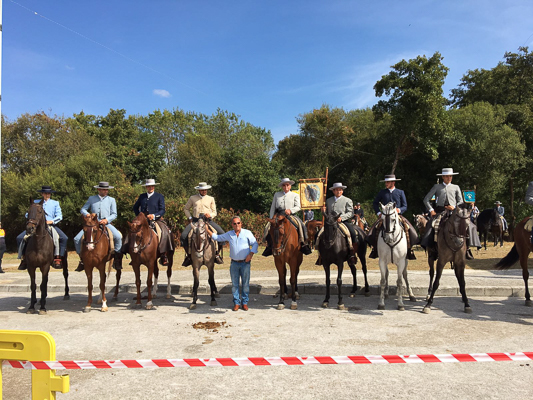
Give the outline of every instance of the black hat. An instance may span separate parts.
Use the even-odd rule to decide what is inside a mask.
[[[37,190],[37,192],[44,193],[55,193],[55,191],[51,189],[51,186],[42,186],[42,189],[41,190]]]

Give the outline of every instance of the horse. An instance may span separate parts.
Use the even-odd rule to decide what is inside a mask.
[[[437,264],[437,275],[433,283],[433,264],[436,257],[435,249],[428,249],[428,260],[430,267],[430,280],[427,303],[423,310],[424,313],[429,313],[433,302],[433,298],[438,288],[443,269],[448,262],[452,263],[457,280],[459,284],[461,294],[465,313],[472,313],[466,294],[464,273],[465,267],[465,257],[467,245],[467,240],[466,236],[470,219],[471,205],[464,203],[457,206],[453,211],[450,216],[440,227],[437,240],[438,257]]]
[[[278,274],[280,291],[280,298],[277,309],[281,310],[285,308],[284,303],[284,297],[287,293],[286,276],[287,269],[285,264],[289,264],[290,270],[291,298],[292,296],[291,309],[293,310],[297,309],[297,301],[299,298],[297,283],[297,278],[300,266],[303,260],[303,254],[300,250],[300,246],[297,229],[288,219],[287,217],[276,213],[272,219],[267,219],[270,223],[269,233],[272,240],[272,247],[275,264]]]
[[[318,232],[319,232],[323,225],[322,221],[314,220],[310,220],[312,221],[306,221],[305,223],[307,228],[308,236],[308,244],[309,244],[311,248],[313,248],[315,243]]]
[[[175,249],[175,237],[173,233],[168,229],[168,234],[170,235],[170,239],[172,244],[172,249],[167,251],[167,260],[168,264],[166,265],[167,269],[167,288],[166,299],[171,299],[171,280]],[[153,294],[152,298],[157,298],[159,272],[160,266],[156,263],[154,271]],[[165,254],[158,251],[157,257],[161,260],[161,257]],[[165,235],[165,231],[160,234]],[[159,262],[162,263],[162,261]]]
[[[113,260],[107,229],[104,225],[99,224],[97,214],[94,213],[83,216],[83,230],[84,234],[80,256],[84,264],[84,268],[88,283],[88,303],[82,311],[86,313],[91,311],[93,288],[93,271],[95,267],[99,271],[100,279],[100,296],[98,302],[102,304],[101,309],[102,313],[108,311],[107,302],[105,292],[106,274],[105,267],[108,262],[108,274],[109,274]],[[120,278],[121,276],[121,269],[116,272],[116,284],[113,299],[116,302],[118,295]]]
[[[199,275],[201,266],[205,264],[208,269],[208,280],[211,292],[211,306],[217,306],[217,302],[215,298],[219,297],[218,291],[215,282],[214,275],[215,255],[216,257],[215,244],[208,234],[206,228],[207,221],[205,221],[204,217],[200,216],[197,221],[192,221],[191,254],[192,266],[194,282],[193,287],[193,300],[189,307],[190,310],[196,309],[196,305],[198,297]]]
[[[419,233],[420,237],[420,238],[424,237],[427,227],[428,220],[426,216],[422,214],[418,214],[414,216],[415,225]]]
[[[128,251],[131,257],[131,264],[135,274],[137,291],[136,304],[136,308],[141,308],[141,289],[140,266],[144,265],[148,268],[147,285],[147,295],[148,301],[145,308],[149,310],[153,308],[152,299],[155,293],[152,292],[153,286],[153,276],[154,272],[157,267],[157,263],[159,240],[157,235],[149,225],[149,221],[145,214],[141,212],[134,218],[132,222],[128,221],[129,231],[128,243],[129,249]]]
[[[492,233],[494,240],[494,246],[496,247],[499,240],[500,244],[500,247],[503,246],[503,224],[501,220],[500,216],[496,209],[492,208],[493,209],[486,209],[481,212],[477,218],[477,228],[480,236],[484,237],[484,245],[485,251],[487,248],[487,244],[486,246],[488,232]]]
[[[368,225],[365,230],[365,225],[362,220],[360,216],[358,214],[354,214],[353,226],[358,226],[363,232],[367,233],[369,230]]]
[[[31,290],[31,302],[26,314],[35,314],[36,294],[36,269],[40,267],[42,278],[40,287],[41,295],[39,315],[47,315],[46,304],[48,276],[54,257],[54,247],[53,240],[47,228],[45,213],[42,206],[43,202],[42,199],[38,204],[32,201],[28,213],[28,219],[26,227],[26,232],[29,237],[26,245],[25,256],[28,272],[31,282],[30,286]],[[66,260],[62,263],[65,286],[64,300],[70,299],[68,281],[68,272]]]
[[[344,263],[348,258],[350,251],[346,239],[341,233],[338,221],[339,214],[324,214],[325,222],[324,228],[319,240],[318,245],[323,266],[326,276],[326,296],[323,302],[322,307],[327,308],[329,304],[330,294],[330,268],[331,264],[337,265],[338,271],[337,281],[338,291],[338,304],[337,308],[341,310],[345,308],[342,299],[342,275]],[[364,231],[358,230],[359,235],[354,245],[356,253],[360,257],[363,268],[365,280],[365,295],[369,296],[369,289],[366,272],[366,242],[364,238]],[[349,297],[354,297],[357,289],[356,270],[355,265],[349,265],[353,278],[353,286]]]
[[[397,309],[404,312],[405,308],[403,301],[403,280],[405,280],[407,291],[410,301],[417,301],[410,287],[407,276],[407,250],[407,239],[404,228],[401,225],[400,220],[395,203],[391,202],[385,205],[380,204],[381,216],[383,223],[381,233],[378,237],[377,246],[381,276],[380,285],[380,297],[378,305],[379,310],[385,310],[385,299],[389,293],[388,277],[389,275],[388,264],[395,264],[397,267]]]
[[[496,267],[503,269],[507,269],[514,265],[519,260],[522,270],[522,274],[525,286],[525,306],[532,307],[533,303],[530,298],[528,286],[529,273],[527,264],[529,253],[533,251],[533,245],[531,242],[530,237],[531,233],[525,229],[525,225],[531,218],[527,217],[518,224],[514,230],[514,235],[515,243],[509,253],[496,264]]]

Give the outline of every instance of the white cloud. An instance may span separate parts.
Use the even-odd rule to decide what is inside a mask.
[[[167,90],[161,89],[154,89],[153,92],[153,94],[160,97],[167,98],[171,97],[171,95]]]

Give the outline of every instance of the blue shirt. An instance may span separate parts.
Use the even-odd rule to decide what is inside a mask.
[[[258,244],[252,232],[246,229],[241,229],[239,235],[237,236],[234,230],[226,232],[226,233],[219,235],[215,233],[212,236],[213,239],[219,242],[229,242],[230,246],[230,258],[233,260],[244,260],[251,253],[257,253],[258,249]]]
[[[46,220],[52,220],[55,225],[59,223],[62,219],[62,213],[59,202],[50,198],[47,202],[43,201],[43,209],[46,215]],[[36,199],[33,203],[40,203],[41,199]],[[27,219],[28,213],[25,214]]]

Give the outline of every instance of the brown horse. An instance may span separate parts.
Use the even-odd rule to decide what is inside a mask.
[[[108,267],[108,275],[110,270],[113,259],[108,235],[105,226],[98,223],[98,218],[96,213],[83,215],[83,230],[84,234],[80,256],[84,264],[84,268],[88,283],[88,302],[83,311],[90,312],[92,304],[93,284],[93,271],[95,267],[99,271],[100,279],[100,297],[97,303],[102,304],[101,311],[104,312],[108,311],[107,302],[105,293],[106,273],[105,268],[106,262],[109,262]],[[116,276],[116,285],[113,300],[117,299],[121,274],[121,270],[118,270]]]
[[[280,310],[284,309],[284,297],[287,292],[286,277],[287,268],[285,264],[289,264],[291,277],[290,277],[292,301],[291,306],[293,310],[297,309],[297,303],[296,301],[299,297],[297,283],[297,278],[300,266],[303,260],[303,254],[300,250],[300,246],[297,229],[285,216],[276,214],[273,219],[268,219],[270,226],[269,232],[272,239],[272,247],[276,268],[278,272],[280,291],[280,300],[277,309]]]
[[[207,223],[202,216],[196,221],[192,221],[191,256],[194,282],[193,287],[193,300],[189,308],[191,310],[195,309],[198,297],[199,273],[202,265],[206,265],[208,269],[208,280],[211,292],[211,306],[216,306],[217,302],[215,298],[219,297],[218,291],[216,286],[214,277],[215,251],[215,244],[208,234],[206,228]]]
[[[314,248],[315,243],[318,232],[319,232],[323,225],[322,221],[314,220],[310,220],[312,221],[306,221],[306,225],[308,234],[308,243],[312,249],[313,248]]]
[[[152,299],[153,295],[152,291],[154,271],[157,267],[158,250],[159,242],[157,235],[149,225],[148,219],[144,213],[139,213],[130,223],[128,220],[129,232],[129,253],[131,257],[131,264],[135,274],[137,291],[136,304],[136,308],[141,308],[141,284],[140,269],[141,265],[145,265],[148,269],[147,284],[147,293],[148,301],[146,305],[146,309],[153,309]]]
[[[175,238],[173,232],[170,231],[166,225],[167,224],[162,223],[161,225],[162,235],[168,234],[170,236],[170,240],[172,244],[172,249],[169,249],[166,254],[168,263],[166,266],[167,268],[167,289],[166,298],[169,299],[171,298],[171,280],[174,254],[175,252]],[[156,265],[154,271],[153,297],[153,298],[157,298],[157,294],[159,273],[159,266],[156,262]],[[158,247],[158,257],[161,261],[161,257],[166,253],[162,253]],[[161,242],[165,241],[164,240],[163,235]],[[162,231],[167,228],[167,232]]]
[[[423,310],[424,313],[429,313],[433,302],[433,298],[439,286],[440,279],[445,265],[451,261],[460,289],[465,313],[472,313],[466,294],[464,273],[465,267],[465,256],[467,245],[467,240],[466,236],[470,219],[471,205],[464,203],[455,208],[452,213],[445,223],[440,226],[437,243],[438,253],[434,249],[428,248],[428,261],[430,268],[430,283],[428,293],[428,300],[426,305]],[[438,254],[437,265],[437,275],[433,283],[433,263]]]
[[[39,314],[44,315],[47,313],[46,308],[47,288],[48,276],[54,257],[54,246],[52,238],[47,229],[46,218],[42,205],[43,201],[36,203],[32,202],[28,212],[28,219],[26,227],[26,233],[31,236],[27,240],[25,255],[28,273],[30,277],[31,299],[30,306],[26,313],[31,314],[35,314],[36,294],[36,269],[40,268],[42,276],[40,288],[41,292],[41,297]],[[66,261],[62,263],[65,282],[65,290],[64,299],[69,300],[68,271]]]
[[[507,269],[514,265],[519,260],[522,268],[522,274],[525,286],[525,305],[529,307],[533,306],[530,296],[528,285],[529,274],[527,262],[530,252],[533,252],[533,246],[530,240],[530,233],[525,228],[525,224],[531,217],[527,217],[520,222],[516,227],[514,231],[514,235],[515,243],[510,252],[496,264],[496,267],[503,269]]]

